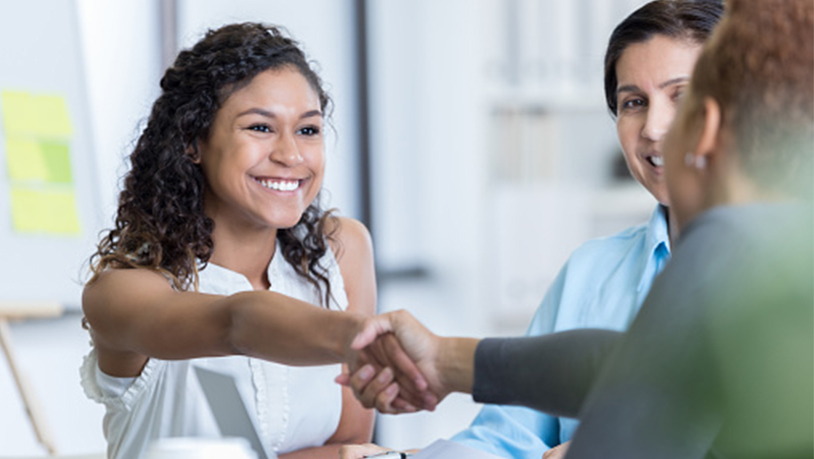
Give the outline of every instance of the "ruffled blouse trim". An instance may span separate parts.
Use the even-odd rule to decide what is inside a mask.
[[[165,366],[167,362],[157,359],[149,358],[141,373],[125,391],[121,396],[113,396],[105,394],[98,382],[96,372],[98,365],[97,351],[94,347],[84,358],[80,369],[81,385],[86,396],[90,399],[98,403],[111,406],[118,405],[130,410],[140,395],[145,392],[147,388]]]
[[[86,396],[93,401],[99,403],[104,403],[105,397],[96,380],[95,369],[98,361],[95,347],[88,354],[84,356],[83,361],[79,369],[81,381],[81,386]]]

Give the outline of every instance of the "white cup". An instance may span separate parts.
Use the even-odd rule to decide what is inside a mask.
[[[204,438],[175,437],[159,439],[151,443],[142,459],[221,459],[225,458],[234,459],[257,459],[257,455],[251,448],[247,440],[243,438],[232,437],[220,438]]]

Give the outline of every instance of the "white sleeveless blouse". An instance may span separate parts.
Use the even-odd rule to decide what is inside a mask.
[[[313,367],[293,367],[242,356],[235,356],[171,361],[152,358],[147,363],[139,376],[134,378],[116,378],[99,371],[96,352],[92,350],[86,357],[80,370],[84,391],[89,398],[106,406],[103,426],[108,445],[108,459],[135,459],[140,457],[153,440],[165,437],[218,437],[219,431],[191,366],[202,366],[233,374],[258,423],[261,437],[270,451],[279,454],[321,445],[332,436],[338,425],[341,412],[341,387],[332,380],[342,371],[339,364]],[[314,304],[323,304],[314,286],[298,275],[284,259],[278,242],[276,252],[268,268],[271,290]],[[227,295],[252,290],[251,284],[243,275],[210,263],[200,274],[200,292]],[[329,249],[320,261],[328,270],[332,294],[331,309],[345,310],[348,304],[344,283],[333,253]],[[316,333],[321,330],[305,331]]]

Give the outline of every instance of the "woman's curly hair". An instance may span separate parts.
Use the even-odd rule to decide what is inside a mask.
[[[204,213],[204,194],[207,184],[200,166],[195,161],[198,155],[197,140],[206,138],[217,112],[227,98],[263,71],[288,67],[298,70],[318,95],[323,114],[330,108],[331,100],[322,87],[322,81],[312,68],[297,43],[277,27],[256,23],[231,24],[209,32],[190,49],[182,51],[160,81],[162,92],[154,104],[146,126],[129,158],[132,166],[124,179],[124,187],[120,194],[115,226],[103,236],[90,260],[92,275],[89,283],[95,281],[101,272],[110,268],[144,268],[163,273],[178,290],[198,289],[198,272],[210,259],[214,246],[212,235],[215,223]],[[296,272],[314,285],[327,306],[331,297],[330,282],[325,268],[318,262],[328,249],[325,238],[330,239],[337,224],[327,224],[334,217],[321,209],[317,198],[307,209],[294,227],[279,230],[277,234],[283,256]]]
[[[695,67],[687,100],[688,105],[694,113],[702,110],[704,97],[712,97],[722,106],[723,122],[733,131],[740,162],[745,171],[762,187],[769,190],[780,190],[809,200],[813,198],[814,144],[814,3],[810,0],[727,0],[727,14],[708,45],[702,52]]]

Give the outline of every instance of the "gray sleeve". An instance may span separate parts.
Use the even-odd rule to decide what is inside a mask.
[[[481,340],[476,350],[473,397],[476,402],[522,405],[557,416],[576,417],[589,390],[597,376],[606,358],[622,334],[614,331],[595,329],[580,329],[534,337],[516,338],[493,338]]]

